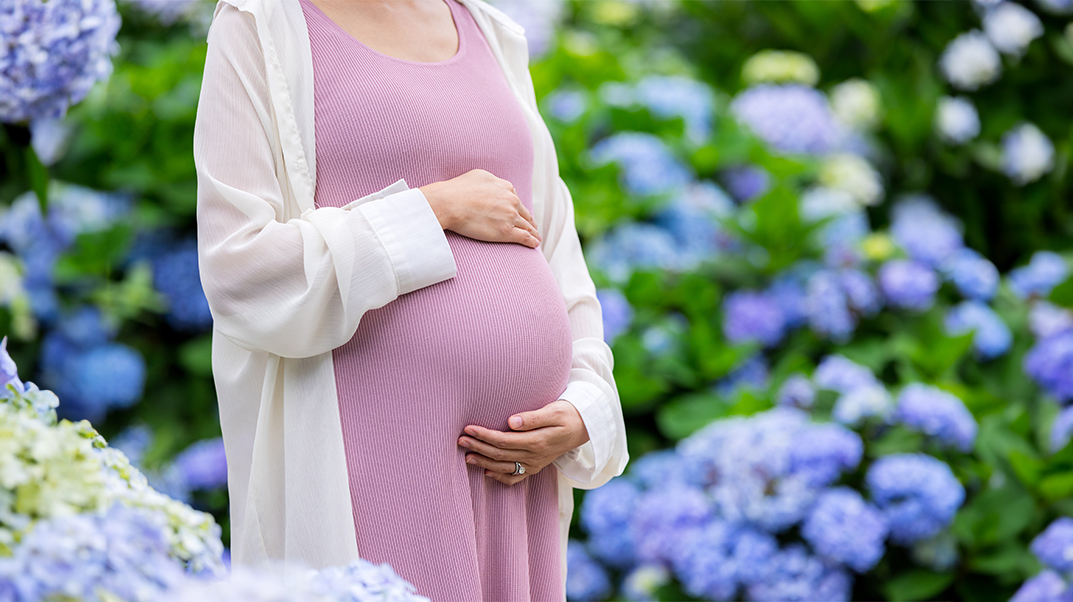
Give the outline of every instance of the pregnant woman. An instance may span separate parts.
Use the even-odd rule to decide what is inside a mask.
[[[620,474],[627,460],[624,428],[598,305],[574,226],[571,198],[558,173],[553,142],[536,108],[522,27],[480,0],[220,0],[212,24],[195,133],[201,278],[214,317],[213,364],[229,471],[233,558],[237,566],[283,557],[320,568],[361,558],[387,563],[433,600],[563,600],[566,536],[573,508],[572,487],[593,488]]]

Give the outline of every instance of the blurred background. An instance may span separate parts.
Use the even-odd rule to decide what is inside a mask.
[[[569,555],[568,596],[575,600],[1068,600],[1073,560],[1073,328],[1073,194],[1073,0],[929,2],[888,1],[498,0],[493,3],[526,28],[533,81],[576,209],[576,224],[598,292],[626,421],[631,461],[627,474],[592,492],[579,491]],[[228,542],[226,471],[210,364],[211,316],[198,279],[192,134],[213,3],[206,0],[52,0],[35,13],[18,1],[0,8],[0,329],[23,377],[59,395],[61,418],[85,419],[147,475],[152,486],[215,516]]]

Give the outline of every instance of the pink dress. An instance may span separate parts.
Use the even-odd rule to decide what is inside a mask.
[[[332,351],[359,554],[373,562],[386,562],[432,600],[559,600],[563,599],[556,468],[552,465],[511,488],[483,475],[483,469],[467,465],[457,440],[468,423],[508,431],[507,419],[515,412],[537,409],[557,399],[568,383],[573,341],[564,301],[542,252],[518,244],[482,242],[447,231],[446,235],[458,270],[454,278],[405,294],[383,307],[364,314],[353,340]],[[407,61],[378,53],[349,35],[308,0],[301,0],[312,46],[317,172],[316,205],[338,207],[404,178],[411,189],[481,168],[511,182],[525,205],[532,211],[533,143],[524,115],[483,35],[467,9],[455,0],[447,0],[459,35],[459,51],[447,61],[432,63]]]

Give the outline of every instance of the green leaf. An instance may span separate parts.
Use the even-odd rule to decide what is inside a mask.
[[[1073,276],[1055,287],[1049,296],[1049,300],[1053,303],[1066,307],[1073,307]]]
[[[186,342],[179,349],[179,362],[191,375],[211,377],[212,373],[211,353],[212,345],[212,337],[210,333]]]
[[[1014,449],[1009,452],[1008,458],[1012,468],[1022,482],[1031,487],[1036,485],[1039,480],[1043,465],[1042,461],[1019,450]]]
[[[915,569],[895,576],[882,586],[884,593],[889,600],[904,601],[911,601],[924,600],[934,597],[943,591],[953,583],[954,575],[950,573],[940,573],[919,569]]]
[[[32,146],[25,146],[25,156],[27,177],[32,189],[37,196],[40,206],[42,215],[47,215],[48,203],[48,193],[49,175],[47,167],[41,162]]]
[[[1026,545],[1018,542],[1009,542],[993,550],[971,557],[968,561],[968,566],[975,571],[1004,577],[1011,581],[1022,579],[1030,575],[1033,569],[1032,556]]]
[[[716,396],[705,393],[696,393],[681,397],[663,405],[657,410],[656,417],[657,426],[663,435],[672,440],[679,440],[688,436],[716,419],[727,415],[729,407]]]
[[[1040,493],[1047,501],[1055,501],[1073,495],[1073,472],[1063,472],[1061,473],[1048,475],[1040,480],[1038,487]]]
[[[126,224],[118,224],[108,229],[94,232],[85,232],[78,236],[72,249],[57,262],[56,271],[57,280],[70,281],[78,280],[84,276],[108,276],[114,267],[122,261],[133,237],[132,228]]]

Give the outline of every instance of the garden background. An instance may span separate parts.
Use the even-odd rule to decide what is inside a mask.
[[[499,0],[494,3],[525,27],[537,97],[557,146],[561,173],[573,196],[577,226],[599,294],[626,421],[631,462],[626,475],[578,497],[569,558],[570,599],[925,600],[1069,600],[1073,556],[1073,299],[1073,184],[1073,2],[1066,0],[944,2],[852,1]],[[211,317],[198,280],[194,223],[196,195],[192,134],[213,3],[198,0],[70,1],[13,0],[0,6],[0,208],[0,330],[22,378],[58,394],[60,418],[87,420],[162,492],[213,515],[228,542],[226,475],[210,362]],[[0,557],[18,554],[19,528],[0,448]]]

